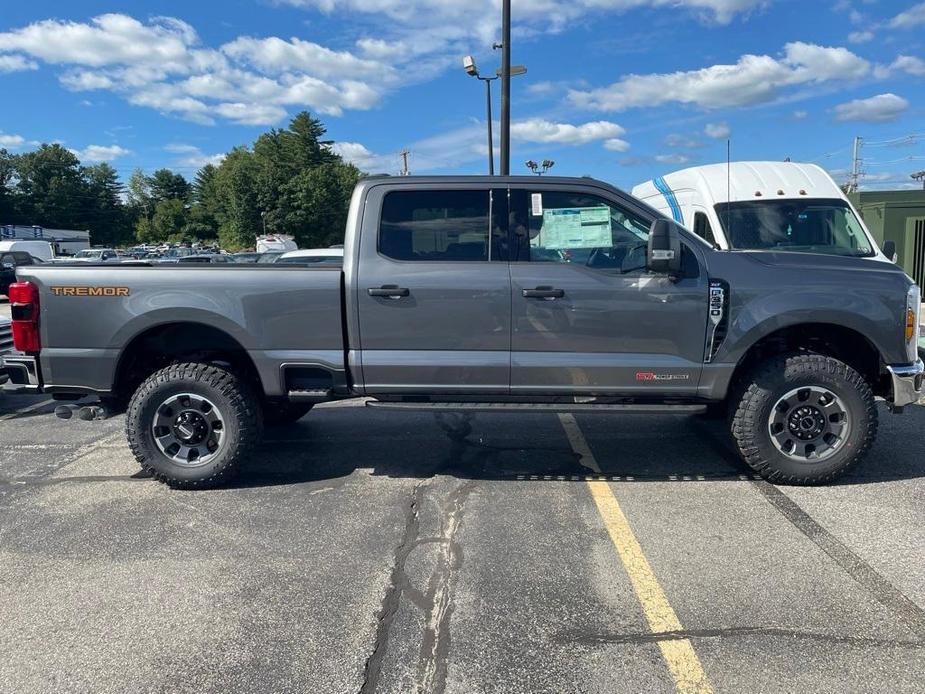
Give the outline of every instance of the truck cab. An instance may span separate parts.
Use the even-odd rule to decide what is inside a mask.
[[[812,164],[758,161],[723,163],[688,168],[667,174],[639,184],[633,188],[633,195],[683,225],[714,246],[723,250],[798,252],[869,257],[883,256],[872,236],[842,190],[822,168]]]

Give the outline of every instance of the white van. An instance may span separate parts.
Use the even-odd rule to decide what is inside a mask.
[[[34,257],[46,262],[51,261],[55,256],[53,245],[49,241],[15,240],[8,241],[0,241],[0,252],[24,252],[28,253]]]
[[[633,195],[686,227],[708,242],[722,249],[785,251],[883,257],[869,231],[841,189],[824,170],[815,165],[790,162],[733,162],[693,167],[667,174],[634,186]]]

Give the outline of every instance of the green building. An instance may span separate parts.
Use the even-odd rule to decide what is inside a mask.
[[[925,190],[901,190],[899,191],[867,191],[849,194],[849,198],[862,217],[866,225],[882,248],[884,241],[892,240],[896,243],[898,262],[911,277],[921,286],[925,286]]]

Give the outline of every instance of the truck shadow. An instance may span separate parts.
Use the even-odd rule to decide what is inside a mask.
[[[423,412],[400,415],[350,408],[354,411],[318,410],[291,427],[268,430],[264,447],[228,486],[243,488],[306,483],[344,478],[361,469],[377,476],[422,479],[444,474],[463,479],[507,481],[584,481],[587,477],[601,475],[615,481],[666,482],[731,481],[758,479],[739,459],[723,423],[690,416],[591,415],[578,418],[600,472],[574,452],[555,414],[503,415],[435,415]],[[860,466],[836,483],[840,485],[866,484],[925,477],[925,447],[921,433],[925,420],[925,407],[915,407],[899,418],[882,412],[880,439]]]

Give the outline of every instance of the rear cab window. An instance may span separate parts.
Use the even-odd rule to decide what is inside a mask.
[[[426,262],[490,262],[504,259],[503,239],[505,232],[498,205],[492,206],[493,199],[498,199],[491,189],[476,190],[399,190],[388,192],[383,199],[378,236],[378,249],[380,254],[394,260]]]

